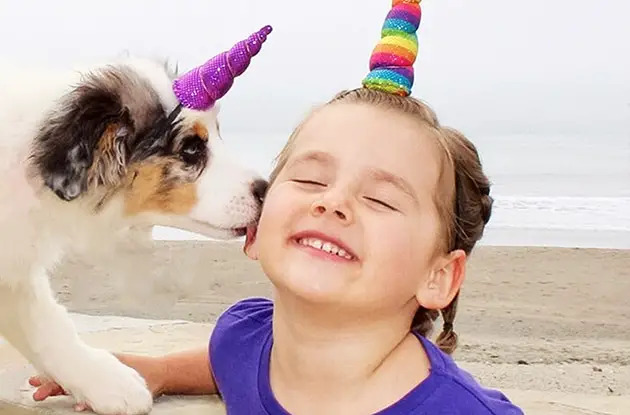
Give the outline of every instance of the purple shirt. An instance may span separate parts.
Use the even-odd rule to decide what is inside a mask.
[[[269,366],[272,343],[272,324],[273,304],[269,299],[251,298],[239,302],[229,308],[220,317],[210,339],[210,359],[216,383],[229,415],[290,415],[275,398],[269,381]],[[381,411],[375,415],[459,415],[523,415],[523,411],[516,407],[500,392],[482,387],[468,373],[457,367],[453,360],[423,336],[417,335],[420,345],[424,347],[431,365],[430,375],[396,403]]]

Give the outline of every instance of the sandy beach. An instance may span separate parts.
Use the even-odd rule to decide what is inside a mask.
[[[630,250],[610,250],[480,246],[472,255],[455,326],[460,336],[460,347],[455,355],[456,360],[487,386],[548,396],[564,393],[594,399],[593,407],[603,410],[595,413],[623,413],[616,405],[625,405],[630,394]],[[134,253],[119,269],[78,260],[69,261],[56,271],[52,281],[61,301],[72,311],[96,315],[124,314],[129,316],[162,319],[177,319],[212,323],[227,306],[246,296],[271,296],[271,287],[256,262],[250,261],[242,254],[240,244],[204,242],[154,242],[152,246]],[[604,412],[607,407],[618,408],[619,412]]]

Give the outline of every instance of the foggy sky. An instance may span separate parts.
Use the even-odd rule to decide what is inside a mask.
[[[161,56],[179,64],[184,71],[223,50],[269,23],[275,30],[244,76],[237,79],[231,92],[222,101],[222,130],[288,132],[311,106],[326,100],[341,89],[359,86],[368,69],[369,54],[380,38],[380,27],[391,4],[390,0],[291,0],[169,0],[115,0],[96,2],[69,0],[27,2],[0,0],[0,59],[21,59],[38,64],[57,65],[116,54],[126,49],[135,54]],[[630,3],[619,0],[549,0],[538,2],[507,0],[424,0],[414,95],[427,101],[437,112],[442,121],[470,133],[491,135],[516,133],[597,135],[606,133],[630,137],[630,29]]]

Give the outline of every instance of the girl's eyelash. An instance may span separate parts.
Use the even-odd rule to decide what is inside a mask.
[[[293,179],[293,181],[302,184],[308,184],[320,186],[325,186],[325,184],[315,181],[309,180],[297,179]]]
[[[365,196],[364,198],[367,200],[393,211],[399,211],[396,208],[378,199]],[[325,187],[323,186],[327,186],[323,183],[311,180],[305,179],[292,179],[292,181],[297,183],[309,185],[320,186]]]
[[[394,207],[378,199],[373,198],[369,197],[365,197],[365,199],[371,201],[389,209],[394,211],[398,211]]]

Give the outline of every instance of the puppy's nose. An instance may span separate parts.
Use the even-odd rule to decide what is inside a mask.
[[[262,204],[266,194],[268,187],[268,183],[266,180],[258,179],[253,182],[251,188],[252,193],[261,204]]]

